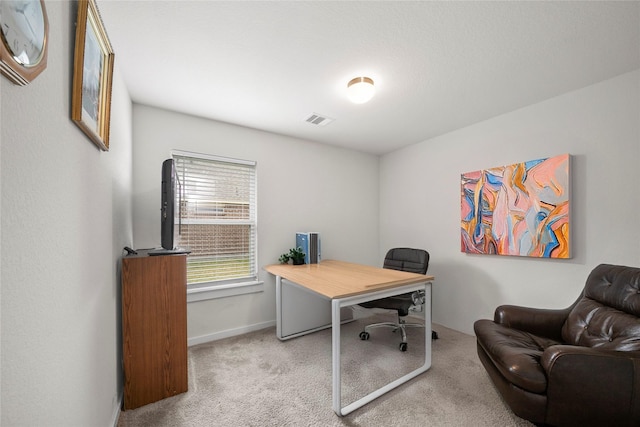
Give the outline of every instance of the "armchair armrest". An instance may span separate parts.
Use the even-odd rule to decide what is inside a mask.
[[[623,352],[567,345],[556,345],[548,348],[544,351],[540,362],[547,375],[547,399],[548,405],[546,422],[552,425],[606,425],[629,426],[636,425],[640,417],[640,400],[636,396],[640,396],[640,352]]]
[[[494,317],[494,322],[515,329],[531,333],[535,335],[554,339],[561,342],[562,340],[561,333],[563,325],[570,311],[570,308],[562,309],[542,309],[508,305],[502,305],[495,310]]]

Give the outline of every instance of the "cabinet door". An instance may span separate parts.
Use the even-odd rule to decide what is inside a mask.
[[[187,391],[188,376],[187,369],[186,287],[186,256],[182,255],[124,257],[122,265],[122,278],[123,350],[125,382],[125,409],[131,409]]]

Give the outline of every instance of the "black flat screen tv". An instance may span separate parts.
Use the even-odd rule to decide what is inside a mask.
[[[175,218],[179,219],[180,197],[180,184],[173,159],[168,159],[163,162],[162,167],[161,202],[161,245],[163,249],[171,251],[177,249],[178,237],[179,237],[180,225],[176,226]]]
[[[180,207],[182,203],[182,187],[175,166],[174,159],[167,159],[162,163],[161,182],[161,225],[160,229],[161,239],[161,247],[147,250],[149,255],[191,254],[191,252],[188,248],[180,247],[178,245],[181,232],[181,222]]]

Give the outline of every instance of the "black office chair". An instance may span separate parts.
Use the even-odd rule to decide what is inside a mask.
[[[424,291],[417,291],[358,304],[366,308],[377,308],[393,310],[397,310],[397,322],[386,322],[367,325],[359,335],[361,340],[368,340],[370,337],[369,330],[381,327],[392,327],[394,332],[400,330],[403,339],[398,348],[403,352],[407,350],[407,346],[406,327],[424,327],[424,325],[419,323],[406,323],[405,317],[408,316],[411,307],[424,304],[425,298]],[[428,268],[429,258],[429,253],[423,249],[403,248],[395,248],[388,251],[384,260],[383,268],[405,271],[421,274],[426,274]],[[432,335],[432,339],[438,339],[437,333],[433,330]]]

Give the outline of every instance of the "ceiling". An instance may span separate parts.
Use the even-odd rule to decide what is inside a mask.
[[[433,1],[425,2],[371,1],[132,1],[98,0],[98,5],[116,56],[116,65],[134,102],[309,140],[376,154],[383,154],[636,69],[640,68],[640,1],[535,2]],[[355,76],[369,76],[375,81],[376,95],[369,103],[356,105],[346,99],[346,83]],[[306,120],[312,113],[335,120],[325,126],[310,124]]]

